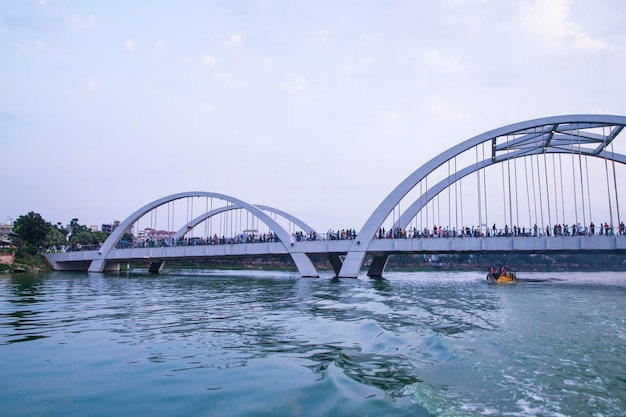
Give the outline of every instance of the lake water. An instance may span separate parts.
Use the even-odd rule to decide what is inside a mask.
[[[136,271],[119,274],[55,273],[0,275],[0,416],[368,416],[626,416],[626,273],[518,273],[522,281],[510,286],[486,285],[483,272],[435,273],[388,273],[384,280],[319,278],[306,280],[284,272],[165,271],[160,277]]]

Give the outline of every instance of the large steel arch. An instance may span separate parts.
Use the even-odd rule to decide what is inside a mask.
[[[369,246],[378,230],[394,208],[417,184],[443,164],[470,149],[488,142],[492,142],[491,158],[478,162],[455,173],[454,178],[450,177],[439,182],[416,200],[400,217],[396,225],[407,224],[416,213],[431,199],[450,185],[473,172],[491,165],[517,158],[544,153],[575,153],[603,158],[611,158],[617,162],[626,163],[626,156],[610,152],[605,148],[626,128],[626,117],[611,115],[567,115],[535,119],[498,128],[473,137],[443,152],[416,170],[397,186],[377,207],[361,229],[357,238],[352,245],[341,268],[339,276],[357,278]],[[386,256],[376,256],[372,265],[373,275],[379,275],[384,267]],[[496,138],[514,134],[514,139],[505,145],[497,145]],[[603,128],[603,134],[599,134],[587,131],[596,128]],[[609,129],[606,135],[604,131],[605,127]],[[572,139],[576,134],[576,142]]]
[[[405,210],[394,224],[393,227],[405,228],[414,217],[423,209],[426,204],[432,200],[439,194],[465,177],[473,173],[490,165],[506,162],[507,158],[496,158],[496,160],[487,159],[475,164],[469,166],[442,180],[427,190],[421,195]],[[590,156],[602,159],[609,158],[619,163],[626,165],[626,155],[602,151],[599,155],[587,154]],[[558,150],[556,151],[548,151],[545,153],[564,153]],[[519,155],[515,157],[518,158],[528,155]]]
[[[220,207],[209,211],[193,219],[174,234],[173,238],[177,239],[183,236],[202,222],[214,216],[224,212],[243,208],[236,205]],[[265,205],[255,204],[255,206],[264,211],[279,215],[285,218],[300,227],[303,231],[310,232],[316,232],[308,224],[294,216],[281,210]]]
[[[269,215],[259,208],[242,200],[222,194],[210,192],[198,191],[193,192],[183,192],[160,198],[144,206],[137,210],[121,223],[102,245],[99,251],[99,256],[90,263],[89,272],[101,272],[105,270],[108,256],[110,252],[120,240],[124,233],[137,221],[144,215],[148,213],[155,208],[173,201],[190,197],[207,197],[218,198],[227,201],[247,210],[267,225],[276,234],[291,256],[302,277],[315,277],[319,276],[311,261],[305,253],[295,251],[293,246],[290,244],[291,240],[289,233],[285,230],[274,220]]]

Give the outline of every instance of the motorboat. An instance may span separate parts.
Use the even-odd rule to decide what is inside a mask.
[[[498,268],[500,269],[491,268],[487,275],[487,279],[489,283],[498,284],[508,284],[517,282],[516,271],[506,268],[504,267]]]

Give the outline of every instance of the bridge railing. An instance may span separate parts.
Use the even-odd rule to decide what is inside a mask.
[[[610,236],[626,234],[626,228],[622,222],[618,227],[612,227],[607,224],[595,226],[596,225],[584,226],[579,225],[572,226],[566,225],[546,226],[545,228],[536,226],[530,227],[497,228],[493,227],[487,228],[466,227],[461,229],[439,227],[431,229],[425,228],[421,230],[414,228],[403,229],[399,228],[394,228],[390,230],[380,229],[374,238],[379,239],[428,238],[483,238],[506,237],[545,237],[586,236],[603,235]]]
[[[439,227],[431,229],[425,228],[421,230],[414,227],[406,229],[394,228],[390,230],[380,229],[374,239],[420,239],[443,238],[487,238],[510,237],[535,237],[600,236],[626,235],[626,228],[623,222],[617,227],[612,227],[607,224],[586,226],[578,225],[574,226],[558,225],[551,227],[529,227],[497,228],[493,227],[487,228],[466,227],[457,229]],[[196,237],[175,239],[171,238],[138,240],[130,242],[123,240],[116,245],[115,249],[126,249],[160,247],[200,246],[213,245],[252,244],[274,242],[280,242],[278,236],[271,232],[264,234],[240,234],[234,237],[215,237],[206,238]],[[330,230],[324,234],[296,232],[292,234],[292,242],[351,240],[357,239],[358,233],[353,229],[343,229],[338,231]],[[99,250],[102,244],[92,244],[84,245],[77,244],[56,246],[43,249],[47,253],[85,251]]]

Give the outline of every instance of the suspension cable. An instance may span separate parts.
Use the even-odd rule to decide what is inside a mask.
[[[581,197],[583,216],[583,226],[586,227],[586,214],[584,194],[585,194],[583,178],[582,158],[581,153],[581,147],[582,149],[580,138],[580,128],[577,122],[577,127],[578,149],[579,171],[581,190]]]
[[[450,167],[450,160],[449,158],[447,162],[448,174],[448,187],[447,185],[448,193],[448,202],[449,200],[448,207],[448,225],[452,225],[451,218],[451,205],[452,207],[450,180],[451,182]],[[455,196],[455,202],[456,200],[456,194]]]
[[[420,233],[423,229],[423,211],[421,208],[419,213],[420,215]],[[423,196],[423,185],[421,179],[420,182],[420,196]]]
[[[612,223],[613,214],[612,213],[612,205],[610,193],[609,177],[608,170],[607,153],[608,155],[606,140],[605,130],[605,126],[603,126],[602,129],[603,134],[604,150],[605,169],[606,175],[607,190],[607,194],[609,206],[609,215],[611,223]]]
[[[563,179],[562,164],[562,160],[560,152],[558,156],[559,158],[559,176],[560,180],[561,198],[562,203],[561,207],[562,211],[562,217],[564,223],[565,221],[565,209],[564,190]]]
[[[547,210],[548,212],[548,225],[549,227],[552,223],[551,218],[551,210],[549,192],[548,174],[547,171],[547,158],[546,154],[547,152],[547,148],[546,144],[544,144],[543,151],[544,171],[544,175],[546,187]]]
[[[457,158],[455,155],[455,162],[454,160],[455,168],[454,166],[455,172],[455,184],[459,183],[458,184],[459,193],[457,197],[456,191],[455,187],[455,205],[458,200],[460,196],[460,214],[461,222],[460,227],[462,228],[464,227],[463,208],[463,204],[462,179],[457,179],[458,168],[457,167]],[[456,214],[455,226],[458,231],[459,225],[458,219],[459,215],[458,210]]]
[[[516,214],[516,225],[519,229],[520,224],[519,213],[519,198],[518,191],[517,164],[517,157],[513,157],[514,167],[514,184],[515,192]]]
[[[204,226],[204,234],[205,242],[208,236],[208,223],[205,217]],[[205,214],[209,213],[208,206],[208,202],[209,198],[207,195],[205,202]]]
[[[441,202],[439,199],[440,193],[437,193],[437,223],[441,228]]]
[[[591,197],[591,190],[589,180],[588,159],[588,155],[585,155],[584,159],[585,163],[585,174],[586,176],[587,190],[588,206],[589,210],[590,222],[594,221],[593,220],[592,212]]]
[[[525,156],[524,158],[524,170],[525,174],[526,192],[527,196],[528,218],[528,223],[529,227],[532,227],[531,206],[530,203],[530,194],[528,178],[527,162],[527,158]]]
[[[511,152],[510,148],[509,135],[506,136],[507,160],[507,177],[508,189],[509,211],[509,221],[510,229],[511,231],[513,226],[512,205],[512,194],[511,183],[510,156]]]
[[[555,204],[556,224],[560,224],[559,219],[559,209],[558,194],[557,189],[558,191],[557,181],[556,170],[555,155],[553,152],[552,155],[553,180],[554,188]]]
[[[506,197],[505,180],[504,169],[504,165],[503,163],[499,166],[501,166],[502,189],[503,214],[504,221],[506,224],[506,217],[507,219],[506,212]]]
[[[477,176],[477,194],[478,200],[477,198],[478,206],[478,235],[480,236],[482,233],[482,229],[481,224],[482,220],[481,199],[480,174],[480,170],[479,168],[476,172]],[[477,166],[478,166],[479,162],[478,148],[476,145],[475,150],[475,154]]]
[[[532,155],[530,156],[531,168],[532,185],[533,197],[533,203],[535,218],[535,226],[538,222],[537,203],[536,193],[535,178],[534,163]],[[535,149],[536,147],[536,142],[535,144]]]
[[[538,153],[536,152],[535,156],[537,168],[537,169],[538,191],[540,203],[541,227],[543,229],[545,225],[543,213],[542,188],[541,190],[541,177],[540,172],[539,157]],[[535,146],[537,152],[537,146],[538,145],[537,141],[535,141]],[[542,140],[546,140],[543,137],[544,135],[542,131]]]
[[[577,195],[576,184],[575,171],[574,148],[574,139],[573,135],[570,134],[571,142],[571,150],[572,172],[573,187],[574,195],[574,200],[575,216],[576,228],[578,224],[578,218]]]
[[[489,227],[488,216],[488,207],[487,203],[488,201],[486,179],[486,168],[483,168],[483,187],[485,191],[484,194],[485,216],[485,223],[487,229]],[[482,148],[482,155],[484,161],[485,159],[485,154],[484,143],[483,141]]]
[[[426,181],[426,204],[423,205],[426,207],[426,227],[428,227],[430,229],[428,226],[428,174],[425,179]]]
[[[613,141],[611,141],[611,157],[613,169],[614,185],[614,189],[616,204],[616,205],[618,228],[621,223],[620,211],[618,194],[617,181],[615,166],[615,159],[614,154]]]
[[[455,203],[455,227],[458,232],[459,227],[458,220],[459,215],[458,198],[458,191],[457,170],[457,158],[455,155],[454,160],[454,184],[455,200],[454,205]]]

